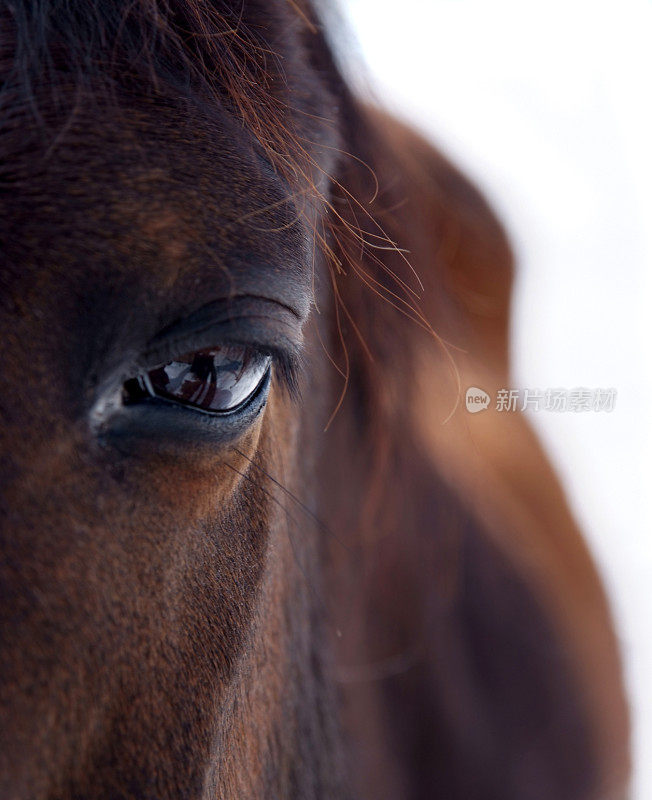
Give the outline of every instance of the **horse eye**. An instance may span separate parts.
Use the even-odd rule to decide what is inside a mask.
[[[271,357],[247,346],[228,345],[187,353],[170,362],[160,365],[126,381],[123,387],[123,401],[127,404],[138,402],[148,397],[160,398],[207,412],[222,413],[232,411],[243,405],[255,395],[269,371]]]

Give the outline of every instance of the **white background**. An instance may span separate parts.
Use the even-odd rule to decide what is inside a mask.
[[[531,415],[563,480],[575,512],[585,530],[610,592],[622,644],[634,717],[634,800],[652,800],[652,555],[649,494],[650,484],[652,377],[650,373],[652,230],[652,5],[644,0],[562,0],[422,0],[339,0],[342,13],[348,19],[377,98],[430,136],[472,176],[491,200],[510,232],[518,260],[512,341],[515,387],[615,387],[619,393],[613,413],[554,414],[541,411]]]

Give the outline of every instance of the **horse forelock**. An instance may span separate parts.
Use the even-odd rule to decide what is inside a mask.
[[[279,171],[289,179],[307,168],[299,156],[311,104],[301,80],[306,72],[295,68],[305,56],[301,43],[302,34],[316,36],[316,29],[296,2],[271,3],[261,2],[233,3],[186,0],[170,3],[160,0],[138,0],[128,3],[115,0],[61,3],[53,0],[4,4],[0,40],[0,107],[4,113],[31,112],[37,124],[45,122],[53,111],[69,108],[79,91],[106,102],[124,91],[152,97],[200,97],[228,108],[254,136]],[[302,93],[300,111],[293,97]],[[298,123],[294,113],[303,115]],[[321,96],[316,104],[323,109]]]

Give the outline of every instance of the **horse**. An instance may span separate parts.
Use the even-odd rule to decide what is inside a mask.
[[[380,800],[582,800],[623,797],[628,771],[628,720],[616,635],[599,576],[544,451],[521,413],[467,413],[458,399],[467,385],[492,393],[509,384],[508,331],[513,260],[507,236],[486,200],[447,158],[409,127],[358,98],[346,81],[321,5],[300,0],[4,0],[0,11],[1,495],[0,796],[6,800],[153,799]]]

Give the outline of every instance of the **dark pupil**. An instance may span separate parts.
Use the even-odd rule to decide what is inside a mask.
[[[211,377],[211,370],[216,370],[214,356],[200,353],[195,356],[195,357],[192,363],[191,371],[198,380],[205,380]]]

